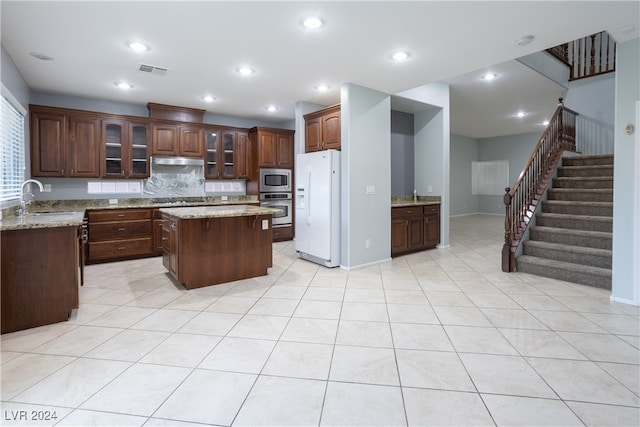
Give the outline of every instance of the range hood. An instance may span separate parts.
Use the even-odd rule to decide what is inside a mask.
[[[204,166],[204,159],[202,158],[189,157],[169,156],[152,156],[152,164],[160,165],[179,166]]]

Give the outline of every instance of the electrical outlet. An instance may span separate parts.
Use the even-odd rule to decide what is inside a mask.
[[[368,195],[372,195],[376,193],[375,185],[367,185],[366,188],[366,194]]]
[[[51,192],[51,184],[44,184],[43,186],[44,188],[43,187],[43,192]]]
[[[118,199],[109,199],[109,204],[112,205],[117,205],[118,203]]]
[[[432,193],[433,189],[432,190],[432,185],[428,185],[427,193],[428,191],[428,193]]]
[[[228,201],[228,196],[224,195],[222,197],[221,195],[221,200],[224,201]]]
[[[370,249],[371,247],[371,239],[367,238],[365,241],[365,247],[366,249]]]
[[[263,230],[267,230],[269,227],[269,220],[262,220],[262,228]]]

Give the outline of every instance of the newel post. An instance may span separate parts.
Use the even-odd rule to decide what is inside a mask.
[[[512,196],[509,191],[511,190],[508,186],[505,190],[505,195],[502,197],[505,205],[505,233],[504,244],[502,250],[502,272],[510,272],[515,270],[515,260],[511,249],[513,238],[511,207]]]
[[[558,143],[560,147],[564,147],[566,130],[564,126],[564,107],[563,98],[561,97],[558,101],[558,107],[559,111],[558,118],[558,133],[559,131],[558,137],[556,143]],[[554,152],[557,151],[557,145],[553,150]]]

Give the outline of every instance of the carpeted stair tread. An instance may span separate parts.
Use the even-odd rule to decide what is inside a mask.
[[[540,241],[529,240],[524,242],[524,254],[542,258],[578,264],[610,269],[612,261],[612,251],[607,249],[601,249]]]
[[[596,216],[612,216],[613,212],[613,202],[595,202],[556,200],[545,200],[542,205],[542,212],[549,213],[580,215],[580,214]]]
[[[613,189],[600,188],[594,189],[568,188],[550,188],[547,192],[548,200],[581,201],[590,202],[592,201],[597,202],[613,202]]]
[[[547,259],[525,255],[523,255],[517,258],[517,271],[558,279],[575,283],[579,283],[601,288],[611,289],[611,269],[597,267]]]
[[[610,216],[573,215],[568,214],[548,213],[541,213],[536,215],[537,219],[535,223],[539,226],[580,230],[584,230],[597,231],[611,233],[613,220]]]
[[[608,238],[612,238],[612,233],[608,232],[602,232],[586,230],[577,230],[560,228],[539,226],[535,226],[534,229],[541,231],[570,235],[588,236]]]
[[[530,235],[531,240],[545,241],[553,243],[557,243],[603,249],[611,249],[612,243],[612,233],[606,232],[551,227],[541,226],[536,226],[531,228]]]
[[[614,165],[613,155],[589,155],[587,156],[566,156],[562,158],[563,166],[586,165]]]
[[[589,189],[594,189],[613,188],[613,177],[608,177],[559,177],[553,178],[553,188],[566,188]]]

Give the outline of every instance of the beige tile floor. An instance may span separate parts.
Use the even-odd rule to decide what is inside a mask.
[[[87,283],[81,290],[81,306],[69,322],[2,335],[2,425],[116,426],[249,425],[547,425],[640,426],[640,312],[637,307],[610,302],[608,291],[517,273],[500,272],[502,217],[478,215],[451,219],[451,247],[397,258],[390,262],[351,271],[324,268],[296,258],[293,242],[274,243],[274,266],[265,277],[188,291],[174,284],[166,275],[159,258],[89,266],[86,271]],[[56,420],[37,420],[55,413]]]

